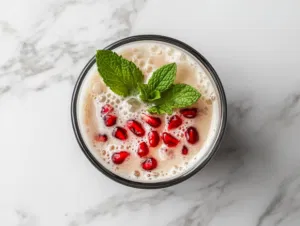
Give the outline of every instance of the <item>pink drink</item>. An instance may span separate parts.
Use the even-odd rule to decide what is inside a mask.
[[[78,103],[79,125],[84,141],[93,154],[102,165],[117,175],[130,180],[148,183],[169,180],[185,173],[202,162],[208,155],[216,136],[216,131],[220,123],[220,114],[214,86],[208,74],[202,65],[185,51],[172,45],[153,41],[142,41],[125,45],[114,50],[125,58],[134,62],[142,71],[146,82],[155,70],[165,64],[175,62],[177,66],[177,73],[175,83],[183,83],[188,84],[199,90],[202,96],[197,103],[187,109],[175,112],[171,115],[152,115],[160,119],[161,125],[146,117],[151,115],[147,111],[148,106],[136,97],[123,98],[113,93],[103,82],[97,71],[96,64],[90,69],[80,90]],[[121,139],[117,134],[121,134]],[[126,136],[121,132],[125,132]]]

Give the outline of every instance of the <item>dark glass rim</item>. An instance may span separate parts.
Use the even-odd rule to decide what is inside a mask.
[[[166,181],[150,183],[145,183],[128,180],[117,175],[107,169],[95,158],[86,145],[81,134],[78,123],[77,116],[77,103],[79,91],[86,75],[90,69],[96,62],[95,56],[88,62],[80,74],[75,86],[72,97],[71,104],[71,116],[73,129],[78,143],[83,152],[90,161],[98,170],[111,179],[124,185],[137,188],[148,189],[154,189],[168,187],[179,183],[189,178],[194,175],[206,165],[217,151],[225,130],[227,118],[227,106],[225,93],[221,82],[216,72],[208,61],[197,51],[188,45],[178,40],[169,37],[157,35],[136,35],[119,40],[108,46],[104,49],[112,50],[122,45],[138,41],[159,41],[171,44],[179,47],[187,51],[203,64],[203,65],[210,74],[218,90],[220,98],[220,107],[221,117],[220,128],[215,143],[206,159],[200,164],[196,168],[192,169],[185,174]]]

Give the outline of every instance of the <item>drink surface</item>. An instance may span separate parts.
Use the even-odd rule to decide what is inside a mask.
[[[120,176],[130,180],[149,183],[169,180],[184,174],[194,167],[201,163],[208,155],[215,139],[220,120],[218,97],[213,83],[209,74],[203,66],[193,57],[183,50],[175,46],[160,42],[148,41],[142,41],[128,44],[113,50],[127,59],[134,62],[141,70],[145,77],[145,82],[149,79],[154,71],[165,64],[175,62],[177,65],[177,71],[175,83],[183,83],[191,85],[201,93],[201,98],[191,107],[197,109],[197,114],[195,118],[185,118],[180,111],[174,111],[172,115],[157,115],[154,117],[160,117],[162,124],[157,128],[153,128],[142,120],[142,114],[150,115],[147,111],[148,106],[139,100],[138,97],[129,97],[123,98],[113,93],[103,82],[97,71],[96,64],[91,68],[85,79],[79,93],[78,118],[81,133],[87,146],[92,153],[102,165],[111,171]],[[141,124],[145,131],[145,135],[141,137],[137,136],[130,131],[126,126],[127,120],[135,120]],[[101,113],[103,106],[108,104],[113,107],[112,115],[116,117],[116,123],[112,126],[107,126],[107,122]],[[198,133],[200,139],[194,144],[187,142],[186,136],[186,132],[190,127],[194,127]],[[162,134],[165,132],[169,133],[179,141],[175,147],[169,147],[162,141]],[[146,157],[152,157],[157,160],[157,167],[151,171],[143,169],[141,164],[145,161]],[[112,155],[121,151],[127,151],[130,155],[120,164],[115,164],[112,160]],[[151,131],[157,131],[159,135],[159,144],[155,147],[150,147],[148,133]],[[112,135],[117,127],[121,127],[127,130],[127,140],[122,140],[118,139]],[[170,119],[174,115],[179,116],[183,123],[178,127],[174,129],[169,129],[168,126]],[[140,142],[145,142],[149,149],[149,153],[144,157],[140,157],[137,153]],[[96,139],[99,134],[108,136],[106,141]],[[182,150],[185,145],[186,149]]]

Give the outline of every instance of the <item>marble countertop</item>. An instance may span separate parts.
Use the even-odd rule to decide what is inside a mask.
[[[164,226],[221,226],[228,225],[251,226],[300,226],[300,150],[299,146],[300,132],[300,14],[300,2],[296,0],[281,1],[277,0],[252,1],[248,0],[186,0],[147,0],[12,0],[0,2],[0,195],[0,226],[97,226],[101,225]],[[220,150],[211,163],[195,176],[181,184],[161,190],[141,190],[129,188],[116,183],[105,177],[93,167],[80,150],[72,131],[70,117],[70,100],[74,84],[81,70],[95,50],[126,36],[145,33],[160,34],[177,38],[193,46],[210,61],[218,73],[224,85],[228,100],[228,128]]]

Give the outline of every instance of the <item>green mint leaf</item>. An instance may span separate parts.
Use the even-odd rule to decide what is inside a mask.
[[[172,63],[163,66],[156,70],[151,77],[148,82],[148,84],[150,91],[152,91],[156,90],[160,92],[163,92],[167,90],[173,83],[175,79],[176,75],[177,68],[176,63]]]
[[[161,93],[157,90],[154,91],[150,94],[150,98],[147,100],[152,101],[153,101],[157,100],[161,98]]]
[[[147,102],[149,97],[148,96],[149,92],[148,91],[148,85],[146,84],[138,84],[138,88],[140,95],[140,99],[145,102]]]
[[[138,84],[138,88],[140,95],[140,99],[145,102],[151,102],[160,98],[161,98],[161,96],[160,92],[156,90],[152,92],[150,92],[149,87],[147,84]]]
[[[170,106],[166,105],[164,106],[154,106],[149,108],[148,111],[149,113],[154,114],[163,114],[167,113],[168,114],[172,114],[173,109]]]
[[[161,99],[156,100],[155,102],[155,106],[152,107],[147,110],[151,113],[154,113],[161,114],[166,113],[171,114],[173,109],[178,108],[182,108],[187,107],[191,105],[197,101],[200,97],[201,95],[196,89],[191,86],[184,84],[176,84],[171,86],[168,90],[163,93]]]
[[[96,57],[96,61],[98,69],[100,75],[103,79],[104,83],[115,93],[121,96],[125,97],[136,92],[138,87],[138,84],[142,82],[143,78],[143,74],[136,65],[132,62],[127,60],[113,52],[109,50],[97,50]]]

